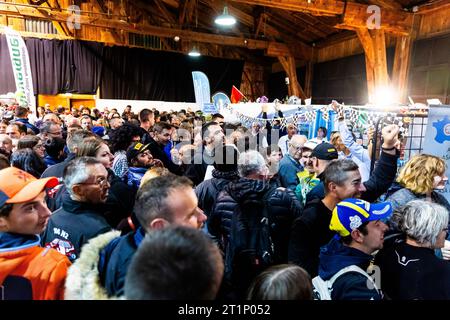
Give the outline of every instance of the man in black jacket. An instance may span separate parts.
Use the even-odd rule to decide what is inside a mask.
[[[331,240],[334,234],[328,228],[331,217],[331,213],[337,203],[347,198],[359,198],[373,202],[388,189],[395,177],[397,169],[397,155],[395,150],[398,140],[398,126],[394,125],[383,128],[384,136],[383,150],[376,168],[368,181],[362,183],[358,165],[351,160],[336,160],[331,162],[323,173],[323,185],[325,189],[325,198],[311,201],[306,203],[305,209],[300,218],[295,221],[292,229],[289,247],[289,261],[297,264],[306,269],[312,277],[316,276],[318,271],[319,255],[320,248]]]
[[[208,165],[213,165],[215,161],[215,155],[217,150],[221,150],[225,142],[225,138],[222,127],[216,122],[208,122],[202,126],[202,145],[197,148],[191,162],[187,167],[184,175],[191,179],[195,186],[199,185],[204,180]]]
[[[42,240],[43,245],[55,248],[63,254],[65,254],[72,261],[78,258],[82,246],[90,239],[95,237],[100,234],[110,231],[111,227],[105,219],[102,205],[106,202],[110,186],[107,171],[101,162],[91,157],[79,157],[69,163],[64,172],[64,183],[69,195],[62,198],[62,207],[54,212],[50,218],[46,230],[43,235]]]
[[[209,230],[212,235],[223,240],[222,246],[226,249],[229,241],[231,241],[230,233],[232,229],[232,222],[236,207],[249,202],[265,199],[268,206],[267,211],[269,213],[270,233],[274,245],[273,252],[273,260],[274,264],[287,263],[287,251],[289,240],[289,231],[295,218],[299,216],[302,209],[302,205],[291,190],[275,186],[268,182],[267,177],[269,171],[262,155],[256,151],[248,151],[240,155],[238,165],[239,174],[241,178],[237,181],[229,184],[225,188],[218,196],[213,213],[210,218]],[[249,283],[232,283],[238,295],[243,294]],[[226,270],[228,276],[231,270]],[[253,279],[245,279],[249,282]]]
[[[154,138],[148,137],[149,142],[149,149],[154,159],[159,159],[170,172],[180,176],[182,173],[181,167],[173,162],[165,152],[164,147],[169,143],[171,136],[173,127],[169,124],[165,122],[160,122],[155,124],[153,128]]]

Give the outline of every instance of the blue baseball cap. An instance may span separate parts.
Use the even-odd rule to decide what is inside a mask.
[[[337,204],[332,213],[332,216],[330,224],[330,230],[335,231],[342,237],[348,236],[353,230],[358,228],[364,223],[369,221],[384,220],[390,217],[393,211],[392,206],[390,202],[374,203],[372,204],[363,200],[350,198],[342,201]]]

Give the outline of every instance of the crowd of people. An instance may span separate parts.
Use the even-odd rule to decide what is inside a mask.
[[[297,124],[281,125],[282,112],[277,106],[278,119],[249,125],[226,122],[222,114],[206,115],[188,110],[161,112],[155,109],[142,109],[136,115],[128,105],[121,114],[114,108],[101,111],[89,108],[39,107],[35,116],[27,107],[0,105],[0,282],[2,299],[56,300],[61,299],[153,299],[234,301],[239,300],[313,300],[450,299],[450,245],[448,233],[450,204],[440,192],[448,182],[445,160],[429,154],[415,154],[402,168],[398,167],[401,143],[398,126],[394,124],[382,127],[380,142],[372,140],[373,130],[368,130],[368,146],[355,138],[342,113],[338,113],[334,133],[321,127],[312,140],[298,133]],[[267,118],[267,108],[262,108],[263,117]],[[376,161],[371,173],[371,160]]]

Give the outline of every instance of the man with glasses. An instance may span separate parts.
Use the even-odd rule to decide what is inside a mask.
[[[108,179],[108,174],[103,164],[94,158],[90,157],[80,157],[71,161],[65,169],[63,177],[64,183],[68,193],[62,200],[62,207],[55,211],[50,218],[46,230],[43,235],[42,240],[45,246],[57,249],[61,253],[66,255],[72,261],[78,258],[81,248],[88,240],[111,230],[110,226],[105,219],[103,215],[102,206],[106,201],[110,185]]]
[[[63,137],[62,130],[61,126],[52,122],[45,122],[41,128],[40,131],[41,131],[40,135],[42,140],[45,141],[49,138],[57,137],[61,138]]]
[[[281,186],[288,188],[293,191],[294,191],[299,182],[297,177],[297,173],[303,171],[303,167],[300,162],[301,157],[302,153],[302,149],[304,145],[307,140],[306,136],[302,135],[293,135],[289,142],[289,146],[288,153],[284,155],[280,162],[279,167],[279,174]]]

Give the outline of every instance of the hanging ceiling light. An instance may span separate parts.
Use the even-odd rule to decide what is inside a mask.
[[[215,20],[215,23],[222,26],[231,26],[235,24],[236,23],[236,19],[231,15],[229,14],[227,5],[224,6],[223,14],[218,16]]]
[[[188,54],[189,56],[194,57],[199,57],[201,55],[197,48],[194,45],[193,47],[189,53]]]

